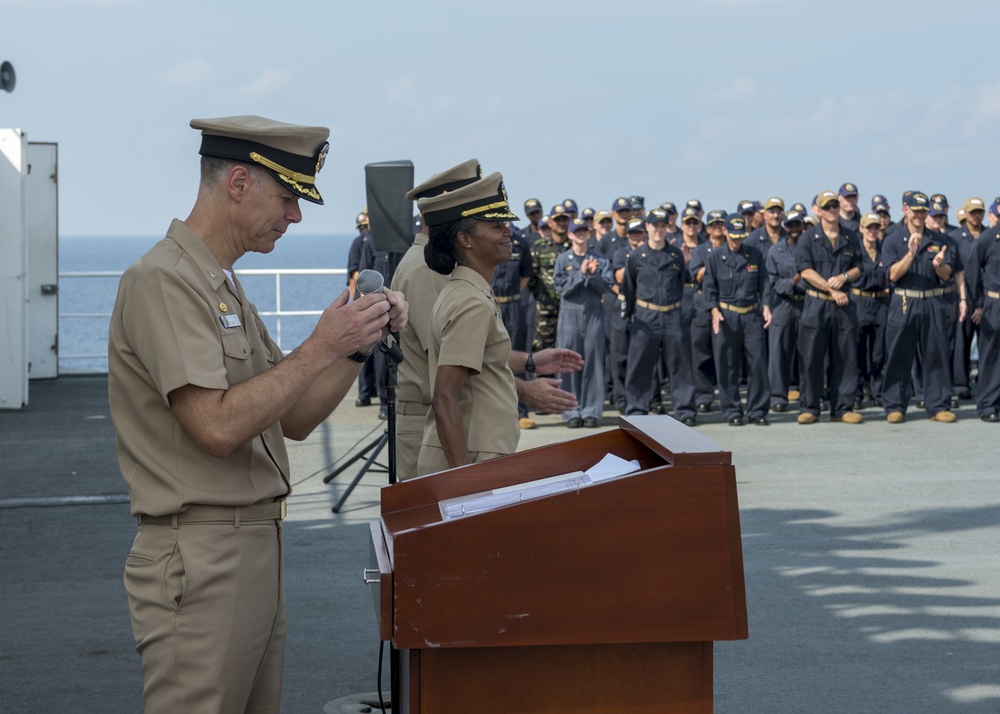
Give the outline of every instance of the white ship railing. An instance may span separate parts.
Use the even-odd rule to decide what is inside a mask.
[[[272,338],[286,354],[297,345],[287,346],[282,343],[282,318],[313,316],[320,316],[326,305],[314,310],[283,310],[282,305],[282,278],[300,276],[346,276],[347,271],[343,268],[327,269],[305,269],[253,269],[237,270],[239,277],[254,276],[274,276],[274,310],[265,310],[259,302],[254,301],[262,318],[275,318]],[[101,345],[107,343],[108,322],[111,316],[110,307],[107,312],[77,312],[65,311],[66,301],[60,300],[60,332],[63,331],[63,320],[103,320]],[[107,355],[106,351],[87,353],[64,352],[61,348],[58,356],[61,372],[64,365],[68,366],[70,371],[77,371],[72,368],[72,363],[101,361],[104,366],[104,370],[84,370],[88,371],[107,371],[106,363]],[[59,273],[60,284],[65,280],[90,279],[120,279],[123,271],[73,271]],[[113,306],[115,291],[110,289],[109,306]],[[59,339],[60,347],[67,342],[63,339]]]

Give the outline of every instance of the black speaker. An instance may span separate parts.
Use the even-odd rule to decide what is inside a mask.
[[[16,77],[14,69],[10,62],[4,61],[0,66],[0,88],[8,92],[12,92],[16,83]]]
[[[414,235],[413,230],[413,210],[412,201],[406,199],[406,195],[413,187],[414,165],[408,160],[366,164],[365,168],[367,207],[372,240],[376,249],[393,253],[404,253],[412,244]]]

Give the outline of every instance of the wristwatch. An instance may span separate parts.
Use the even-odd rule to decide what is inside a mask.
[[[529,351],[525,364],[525,373],[535,373],[535,366],[533,358],[533,353]]]
[[[370,351],[366,353],[359,351],[357,351],[352,354],[348,356],[348,359],[360,363],[364,363],[368,359],[372,352]]]

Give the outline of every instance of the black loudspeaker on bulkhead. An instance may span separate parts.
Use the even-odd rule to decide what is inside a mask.
[[[14,69],[10,62],[4,61],[0,66],[0,88],[8,92],[12,92],[16,83],[16,77]]]
[[[410,160],[402,160],[366,164],[365,169],[367,206],[371,235],[375,249],[395,253],[404,253],[413,244],[413,203],[404,196],[413,188],[414,166]]]

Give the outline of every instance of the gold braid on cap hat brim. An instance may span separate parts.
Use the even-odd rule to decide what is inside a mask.
[[[253,161],[262,165],[280,174],[283,179],[292,184],[302,183],[311,184],[315,184],[315,177],[297,172],[291,170],[269,159],[254,151],[250,153],[250,157]]]
[[[495,209],[502,208],[508,208],[508,201],[501,201],[463,211],[462,210],[461,217],[467,217]]]
[[[310,186],[303,186],[298,182],[278,172],[278,178],[291,186],[302,195],[311,197],[317,201],[323,201],[322,197],[314,187]]]

